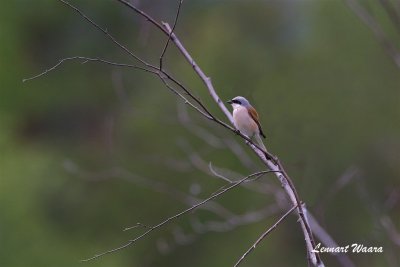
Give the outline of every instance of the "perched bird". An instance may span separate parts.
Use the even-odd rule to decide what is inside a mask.
[[[241,96],[237,96],[231,100],[227,101],[227,103],[232,105],[233,109],[233,118],[234,124],[237,130],[239,130],[243,134],[250,138],[254,137],[261,148],[267,151],[260,136],[266,138],[265,134],[264,134],[260,123],[258,114],[254,108],[251,105],[247,99]]]

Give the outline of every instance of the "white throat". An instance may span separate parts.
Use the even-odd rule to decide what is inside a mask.
[[[234,103],[230,104],[232,105],[232,107],[234,110],[239,108],[244,107],[242,105]]]

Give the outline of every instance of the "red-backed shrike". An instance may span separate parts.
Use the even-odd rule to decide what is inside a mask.
[[[266,151],[265,147],[260,136],[266,138],[265,134],[264,134],[260,123],[258,114],[254,108],[251,105],[247,99],[241,96],[237,96],[231,100],[227,101],[227,103],[231,104],[233,108],[233,118],[234,124],[237,130],[238,130],[243,134],[250,138],[255,137],[256,140],[260,147]]]

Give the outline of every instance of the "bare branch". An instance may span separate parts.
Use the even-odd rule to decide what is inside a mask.
[[[197,219],[191,219],[191,225],[194,233],[186,240],[192,242],[196,240],[196,236],[204,234],[208,232],[223,232],[230,231],[240,226],[258,222],[276,213],[281,210],[281,207],[275,204],[272,204],[259,210],[247,212],[243,214],[235,214],[228,210],[218,203],[211,200],[206,204],[198,208],[203,209],[211,212],[218,216],[222,217],[224,221],[211,221],[201,222]],[[191,206],[202,201],[202,199],[197,198],[174,188],[165,183],[137,175],[125,169],[118,167],[107,171],[97,172],[92,172],[81,170],[77,164],[71,161],[66,161],[64,164],[65,169],[69,172],[76,175],[81,178],[91,181],[97,181],[112,178],[117,178],[143,186],[144,186],[156,192],[165,194],[181,202],[186,205]],[[153,227],[141,223],[137,223],[133,226],[124,228],[123,231],[141,228],[142,229],[150,229]],[[184,245],[189,242],[178,242],[177,245]],[[231,179],[227,179],[230,184],[234,183]],[[171,249],[171,245],[168,244],[169,250]],[[163,243],[165,249],[167,244]]]
[[[118,178],[134,184],[146,187],[156,192],[165,194],[172,198],[177,200],[188,206],[191,206],[202,201],[202,200],[172,187],[165,183],[135,174],[121,167],[116,167],[106,171],[98,172],[91,172],[80,169],[78,165],[71,161],[64,162],[64,167],[68,172],[76,175],[83,179],[90,181],[98,181],[113,178]],[[208,211],[209,211],[225,219],[231,218],[231,217],[236,215],[218,203],[216,202],[210,201],[205,205],[198,207]],[[136,228],[137,226],[131,227]]]
[[[201,155],[194,150],[185,142],[180,142],[181,146],[183,150],[187,155],[189,161],[195,168],[208,175],[221,179],[225,181],[232,182],[236,179],[239,179],[239,177],[243,177],[243,175],[239,173],[232,170],[223,168],[219,168],[216,171],[216,166],[202,158]],[[244,187],[258,193],[267,194],[275,193],[279,191],[277,187],[271,183],[268,184],[264,183],[263,184],[259,183],[249,183],[245,182],[242,187]],[[226,177],[229,176],[230,178]]]
[[[136,12],[142,16],[148,21],[155,26],[161,31],[165,33],[166,35],[170,35],[169,34],[159,23],[146,13],[141,10],[132,4],[128,1],[122,0],[115,0],[117,1],[129,8]]]
[[[140,223],[136,223],[136,225],[124,228],[123,231],[127,231],[138,228],[148,228],[146,229],[152,228],[144,224]]]
[[[162,74],[157,74],[158,76],[166,87],[172,92],[184,100],[184,103],[189,105],[196,110],[205,117],[210,120],[212,120],[213,119],[209,112],[205,112],[201,109],[193,104],[184,96],[175,89],[167,82],[165,76],[164,78]]]
[[[101,31],[119,47],[146,66],[154,70],[160,78],[170,90],[174,91],[172,87],[166,82],[166,78],[184,91],[191,99],[197,103],[204,112],[202,115],[207,114],[206,118],[211,120],[235,133],[245,140],[246,142],[270,170],[264,172],[275,172],[280,181],[282,186],[288,195],[294,206],[297,207],[297,212],[299,216],[302,229],[305,237],[308,257],[313,264],[317,266],[324,266],[318,254],[313,253],[312,249],[316,246],[307,220],[306,210],[299,198],[293,183],[278,159],[267,151],[262,149],[249,138],[222,121],[218,119],[212,114],[208,110],[200,100],[196,97],[184,86],[176,79],[166,72],[148,63],[134,55],[131,51],[121,44],[111,35],[105,30],[96,24],[78,9],[66,1],[58,0],[70,7],[99,30]],[[168,35],[170,40],[175,44],[207,87],[208,91],[214,100],[230,121],[232,123],[232,116],[218,96],[212,84],[211,79],[207,77],[191,57],[182,44],[177,38],[168,24],[164,22],[163,27],[148,15],[131,4],[123,0],[116,0],[131,8],[136,12],[143,16],[163,32]],[[146,232],[122,246],[95,256],[89,259],[93,259],[108,253],[114,252],[129,246],[148,234],[152,231],[159,228],[165,224],[196,208],[196,205],[167,219],[159,224],[153,227]],[[216,197],[245,181],[240,180],[234,183],[230,186],[222,189],[197,205],[203,204],[207,201]]]
[[[292,181],[287,174],[279,160],[267,151],[265,151],[255,144],[246,136],[235,130],[230,126],[214,117],[213,120],[224,127],[233,131],[247,141],[247,143],[260,158],[271,170],[275,171],[283,187],[289,196],[292,202],[297,208],[298,215],[300,216],[300,222],[305,238],[308,258],[315,266],[324,266],[320,257],[318,254],[313,252],[314,247],[316,245],[306,218],[304,214],[306,211],[302,204]],[[207,87],[208,91],[214,100],[233,125],[233,120],[232,116],[224,104],[218,96],[212,84],[211,79],[204,74],[204,73],[195,62],[173,32],[171,28],[167,23],[163,23],[164,28],[147,14],[137,8],[133,5],[123,0],[116,0],[121,3],[122,3],[141,15],[143,16],[163,32],[168,35],[171,33],[171,39],[184,56]]]
[[[168,38],[166,42],[160,57],[159,62],[159,68],[160,70],[163,69],[163,58],[165,54],[169,44],[171,37],[171,36],[173,33],[177,24],[178,19],[179,17],[181,6],[183,2],[183,0],[180,0],[178,4],[178,6],[174,22],[173,27],[171,31],[168,36]]]
[[[58,63],[42,72],[34,76],[27,78],[23,79],[23,82],[29,81],[40,77],[54,70],[67,61],[80,60],[82,60],[81,64],[85,64],[90,61],[91,62],[97,62],[106,64],[118,67],[126,67],[130,68],[139,69],[147,72],[156,73],[155,71],[142,67],[137,66],[135,65],[123,63],[118,63],[107,60],[96,58],[92,58],[81,56],[72,56],[74,57],[69,57],[61,59]]]
[[[255,173],[251,174],[238,181],[231,184],[227,187],[214,194],[202,201],[194,205],[189,208],[182,211],[162,221],[156,225],[152,226],[146,231],[142,234],[131,240],[130,240],[125,244],[121,246],[104,252],[99,254],[97,254],[90,258],[82,260],[84,262],[93,260],[102,256],[119,251],[128,247],[132,245],[144,237],[151,233],[151,232],[160,228],[174,220],[194,210],[212,200],[229,191],[238,186],[250,178],[256,176],[264,175],[272,171],[262,171]]]
[[[199,112],[204,115],[205,113],[209,116],[204,116],[208,119],[211,120],[242,137],[244,139],[252,146],[258,149],[265,157],[274,161],[275,162],[274,158],[269,152],[265,151],[256,144],[248,137],[244,135],[227,124],[214,116],[197,97],[180,82],[171,75],[165,71],[158,68],[148,63],[134,54],[128,49],[119,42],[106,30],[102,28],[76,7],[64,0],[58,0],[66,5],[71,8],[87,21],[91,24],[97,29],[101,31],[119,47],[133,57],[141,62],[146,66],[153,69],[152,73],[157,74],[164,82],[166,78],[167,79],[174,83],[186,93],[195,103],[199,105],[204,112]],[[172,87],[164,83],[170,90],[176,93],[176,90],[172,90]],[[150,21],[155,23],[161,28],[163,27],[152,19]],[[139,14],[144,14],[148,17],[148,15],[141,11],[140,10]],[[227,110],[221,101],[219,101],[222,106]],[[131,4],[127,3],[128,6],[133,7]],[[171,36],[175,39],[173,32]],[[49,71],[44,71],[43,75]],[[165,28],[162,32],[166,32]],[[194,108],[198,111],[200,109]],[[212,86],[211,82],[208,83]],[[117,1],[125,2],[121,0]],[[196,107],[193,104],[192,107]],[[215,90],[214,93],[216,95]]]
[[[126,46],[122,45],[118,40],[105,29],[104,29],[91,19],[83,12],[79,9],[67,1],[63,0],[58,0],[76,12],[84,19],[87,21],[98,30],[108,37],[114,44],[147,67],[155,70],[160,72],[164,75],[170,80],[182,89],[211,117],[216,120],[212,114],[208,110],[199,99],[194,96],[191,92],[176,79],[166,72],[147,62],[136,55],[130,50]],[[164,78],[159,74],[158,74],[161,79]],[[46,72],[46,70],[44,74],[48,72]],[[171,89],[170,87],[167,88]]]
[[[197,218],[192,218],[191,223],[192,230],[195,232],[186,234],[182,232],[178,233],[182,236],[176,240],[176,230],[174,233],[175,244],[168,242],[164,239],[159,239],[157,243],[160,250],[164,253],[170,252],[174,249],[179,245],[187,245],[196,241],[199,236],[211,232],[224,232],[231,231],[240,226],[246,225],[261,221],[270,216],[279,212],[281,208],[274,204],[272,204],[262,209],[248,212],[244,214],[234,216],[224,221],[210,221],[202,222]]]
[[[256,241],[242,256],[236,263],[234,266],[235,267],[239,266],[242,261],[247,257],[249,253],[251,253],[262,240],[271,232],[292,212],[296,209],[296,206],[294,206],[289,210],[272,226],[263,233]]]
[[[209,161],[209,169],[212,174],[217,177],[222,179],[222,180],[226,181],[230,183],[232,182],[232,180],[224,175],[217,172],[214,168],[211,161],[210,163]]]
[[[237,141],[231,137],[225,137],[221,138],[215,135],[208,131],[204,128],[192,123],[192,120],[189,115],[185,106],[179,102],[177,106],[178,108],[177,116],[179,120],[185,127],[191,131],[191,133],[195,135],[201,139],[206,143],[211,146],[219,149],[225,147],[227,147],[238,159],[242,164],[250,170],[254,170],[256,168],[256,164],[252,160],[247,153]]]
[[[116,38],[110,34],[107,30],[101,27],[91,19],[87,16],[79,9],[67,1],[63,0],[58,0],[76,12],[83,18],[91,24],[105,35],[116,45],[132,57],[140,62],[146,66],[150,68],[157,69],[157,68],[150,64],[149,64],[137,56],[130,50],[125,46],[116,40]]]
[[[231,114],[224,104],[223,102],[216,93],[211,81],[211,78],[205,75],[203,71],[202,71],[194,60],[190,55],[181,42],[172,31],[172,30],[168,23],[163,23],[164,26],[169,34],[171,34],[172,40],[188,62],[201,79],[207,88],[209,88],[209,92],[212,97],[217,104],[224,113],[229,120],[230,120],[231,124],[233,124],[233,119]]]
[[[208,89],[209,92],[220,108],[225,114],[233,125],[233,119],[231,114],[216,93],[209,77],[206,76],[203,72],[197,65],[191,57],[190,55],[176,36],[172,31],[168,23],[163,23],[169,33],[171,33],[172,39],[178,48],[200,77],[203,81]],[[264,158],[271,160],[275,165],[277,162],[276,157],[271,154],[267,151],[264,151],[259,145],[254,143],[250,138],[218,119],[211,114],[209,115],[212,116],[212,120],[224,127],[234,132],[241,137],[246,140],[247,144],[251,146],[255,151],[257,150],[262,153]]]

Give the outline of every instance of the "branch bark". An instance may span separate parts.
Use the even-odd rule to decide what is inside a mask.
[[[219,97],[213,85],[211,80],[201,69],[193,59],[175,34],[174,29],[176,25],[177,17],[172,29],[168,23],[159,23],[150,16],[130,3],[124,0],[116,0],[138,13],[155,26],[162,32],[168,36],[168,39],[160,58],[160,66],[158,67],[148,63],[131,52],[128,48],[117,41],[114,37],[79,10],[65,0],[58,0],[72,9],[108,37],[116,45],[145,66],[145,70],[157,75],[165,85],[169,89],[179,96],[206,118],[213,121],[236,134],[246,141],[246,144],[253,150],[263,163],[269,170],[262,173],[274,172],[290,200],[298,215],[306,244],[307,252],[307,257],[310,263],[315,266],[324,266],[324,265],[319,255],[313,252],[315,244],[307,216],[307,210],[304,203],[301,200],[291,179],[285,170],[278,158],[266,151],[264,151],[250,139],[237,131],[231,126],[222,121],[212,114],[202,102],[191,93],[187,88],[171,75],[162,69],[162,59],[166,51],[169,41],[173,42],[201,80],[202,80],[210,95],[229,121],[233,126],[233,119],[231,114]],[[88,260],[96,258],[106,254],[120,250],[131,245],[151,232],[194,209],[210,200],[243,183],[247,177],[218,192],[196,205],[173,216],[150,228],[143,234],[122,246],[94,256]],[[168,81],[172,82],[176,86],[183,90],[195,104],[191,102],[170,85]],[[48,70],[43,73],[37,76],[47,74]],[[181,2],[178,9],[179,12]],[[60,65],[63,61],[56,65]]]
[[[260,242],[280,224],[287,216],[295,210],[296,206],[294,206],[289,210],[273,225],[264,232],[256,241],[241,257],[236,263],[234,266],[235,267],[239,266],[244,259],[248,256],[248,254],[252,252]]]
[[[318,254],[313,252],[316,245],[308,222],[306,218],[306,209],[304,204],[300,200],[296,190],[292,181],[284,169],[278,158],[269,154],[263,153],[264,151],[255,146],[252,143],[248,142],[247,143],[269,169],[275,171],[275,174],[280,181],[282,186],[289,197],[293,205],[297,207],[297,212],[300,218],[301,229],[302,228],[306,243],[308,257],[314,266],[324,266],[324,265]],[[190,55],[176,36],[172,31],[171,27],[167,23],[163,23],[168,35],[171,35],[172,40],[185,58],[204,83],[209,93],[214,100],[232,124],[233,126],[233,117],[219,97],[215,90],[209,77],[203,72]],[[123,0],[116,0],[121,2]]]
[[[84,262],[90,261],[105,255],[119,251],[128,247],[132,245],[143,238],[148,235],[152,232],[159,229],[165,225],[190,212],[205,204],[214,199],[240,185],[250,178],[255,177],[259,177],[274,171],[260,171],[262,172],[257,172],[249,175],[236,182],[232,183],[227,187],[223,188],[212,194],[207,198],[200,202],[168,218],[153,226],[144,226],[147,230],[142,234],[131,240],[130,240],[125,244],[116,248],[109,250],[99,254],[97,254],[90,258],[82,260]]]

